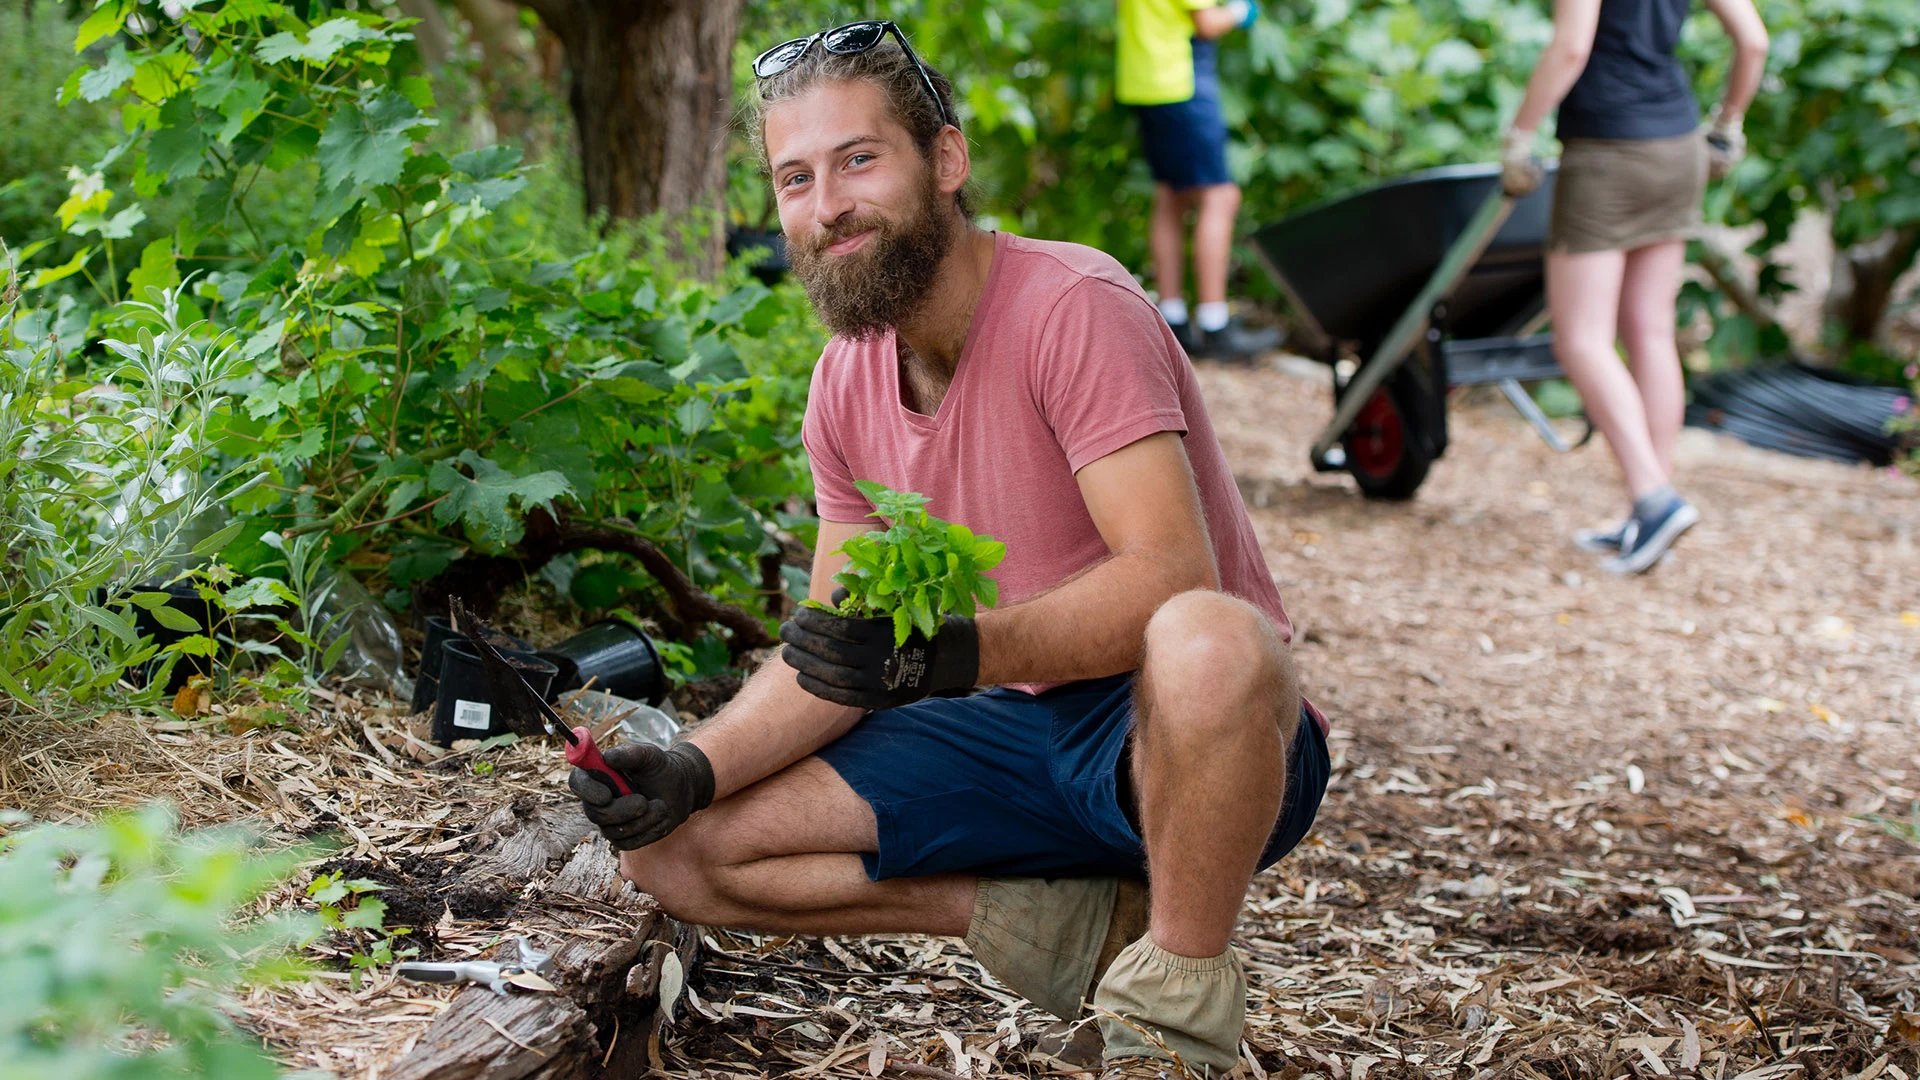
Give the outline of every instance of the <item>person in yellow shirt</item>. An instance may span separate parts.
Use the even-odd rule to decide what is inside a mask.
[[[1241,360],[1279,345],[1277,331],[1249,329],[1230,317],[1226,294],[1227,273],[1241,193],[1226,166],[1226,128],[1220,108],[1216,40],[1253,22],[1258,10],[1253,0],[1118,0],[1117,100],[1135,111],[1156,193],[1150,243],[1161,312],[1189,354]],[[1196,307],[1189,313],[1184,287],[1186,218],[1192,212]]]

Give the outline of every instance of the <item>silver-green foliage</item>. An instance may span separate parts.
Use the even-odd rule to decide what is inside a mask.
[[[213,473],[207,426],[226,407],[220,384],[234,372],[233,351],[180,321],[175,291],[137,307],[148,323],[127,339],[105,341],[112,360],[83,378],[70,378],[56,341],[23,341],[15,334],[18,289],[11,272],[0,292],[0,536],[5,538],[4,573],[0,573],[0,716],[23,711],[50,713],[96,701],[132,666],[153,657],[157,648],[136,630],[134,608],[146,608],[161,625],[186,632],[203,630],[188,615],[165,608],[166,595],[144,586],[171,573],[180,557],[205,557],[233,539],[230,529],[189,544],[189,531],[196,519],[249,484],[257,469],[244,463]]]
[[[231,831],[179,835],[170,811],[154,807],[84,827],[40,825],[0,838],[0,1024],[0,1080],[200,1077],[239,1080],[277,1076],[278,1071],[255,1040],[234,1028],[224,995],[242,983],[268,979],[291,970],[284,958],[289,949],[319,932],[312,916],[239,921],[239,914],[290,872],[298,853],[263,855],[249,836]]]

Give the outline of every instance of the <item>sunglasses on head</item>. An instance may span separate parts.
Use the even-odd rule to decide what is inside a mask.
[[[800,60],[817,41],[831,54],[848,55],[866,52],[877,46],[889,32],[893,35],[916,70],[939,111],[943,125],[953,124],[926,68],[917,56],[896,24],[890,20],[869,20],[851,23],[784,42],[763,52],[753,61],[752,68],[756,78],[770,78],[787,70]]]

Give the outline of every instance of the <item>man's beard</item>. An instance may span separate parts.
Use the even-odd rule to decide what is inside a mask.
[[[793,271],[801,281],[821,322],[834,334],[855,339],[877,338],[919,312],[930,295],[940,264],[953,245],[956,229],[930,172],[915,214],[901,222],[874,215],[846,218],[804,239],[789,238],[788,255]],[[846,255],[827,255],[826,247],[869,229],[873,234],[861,247]]]

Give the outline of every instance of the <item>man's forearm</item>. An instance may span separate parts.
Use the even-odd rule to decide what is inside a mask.
[[[1047,592],[1006,608],[984,613],[979,619],[981,684],[1069,681],[1102,677],[1134,670],[1139,663],[1148,620],[1168,598],[1192,588],[1218,588],[1218,576],[1209,549],[1203,558],[1123,553],[1114,555]]]
[[[854,727],[863,711],[825,701],[799,688],[795,671],[776,654],[750,676],[740,692],[713,717],[696,728],[690,738],[710,760],[715,774],[715,800],[730,795],[810,755]]]

